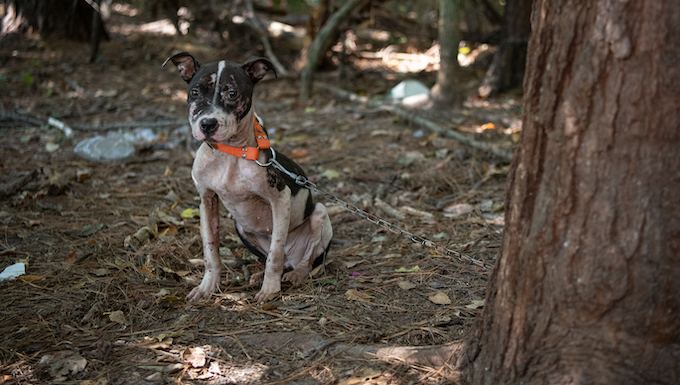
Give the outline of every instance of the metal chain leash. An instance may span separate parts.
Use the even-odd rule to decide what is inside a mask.
[[[303,175],[298,175],[288,170],[279,163],[276,159],[276,154],[272,147],[270,148],[272,156],[266,163],[256,162],[260,166],[266,167],[270,165],[288,176],[296,182],[300,186],[322,195],[326,200],[339,205],[348,211],[366,220],[395,234],[409,237],[413,242],[432,249],[445,255],[455,257],[462,262],[478,266],[486,270],[490,269],[493,265],[476,259],[451,249],[445,247],[435,242],[407,231],[375,215],[362,210],[355,205],[342,200],[335,195],[327,191],[321,189],[314,183],[309,180]]]

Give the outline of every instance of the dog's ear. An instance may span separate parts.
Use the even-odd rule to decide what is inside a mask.
[[[175,64],[178,69],[183,80],[189,83],[198,70],[200,69],[201,65],[190,53],[186,52],[182,52],[177,54],[170,57],[163,63],[163,67],[170,61]]]
[[[248,58],[248,60],[242,64],[242,67],[245,71],[250,77],[254,84],[261,80],[269,70],[273,71],[275,76],[277,76],[276,71],[274,67],[270,61],[265,58],[258,57]]]

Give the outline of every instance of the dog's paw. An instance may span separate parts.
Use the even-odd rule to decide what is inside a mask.
[[[210,298],[210,297],[214,291],[214,289],[212,290],[208,290],[204,289],[200,286],[197,286],[186,296],[186,300],[190,302],[201,302],[206,300]]]
[[[264,276],[264,271],[262,271],[251,275],[249,280],[249,284],[254,285],[263,282]]]
[[[190,302],[201,302],[209,299],[211,295],[215,292],[219,285],[219,274],[214,275],[205,275],[201,283],[196,287],[187,295],[186,300]]]
[[[255,300],[260,303],[265,302],[270,299],[270,297],[277,294],[281,292],[280,283],[279,281],[269,282],[269,283],[265,280],[260,291],[255,295]]]
[[[305,279],[309,273],[308,269],[304,270],[304,271],[300,269],[295,269],[295,270],[287,272],[287,273],[283,275],[283,282],[289,282],[293,284],[293,286],[297,286],[301,284]]]

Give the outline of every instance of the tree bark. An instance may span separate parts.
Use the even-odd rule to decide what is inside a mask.
[[[575,0],[537,0],[531,18],[533,30],[527,60],[522,138],[512,162],[506,198],[506,226],[501,255],[490,278],[485,310],[470,336],[469,345],[459,363],[470,384],[680,384],[680,131],[677,127],[680,117],[680,8],[673,0],[639,1],[598,0],[589,3]]]
[[[514,89],[522,84],[525,69],[527,45],[531,29],[530,17],[532,0],[507,0],[503,22],[499,48],[494,55],[492,62],[478,90],[478,95],[484,98]]]
[[[460,102],[460,95],[455,80],[459,72],[459,66],[457,57],[460,40],[459,24],[460,4],[459,0],[439,0],[439,11],[438,32],[440,51],[440,68],[437,74],[437,80],[431,92],[432,99],[436,108],[447,108]]]

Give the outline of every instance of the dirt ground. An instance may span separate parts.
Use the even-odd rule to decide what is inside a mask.
[[[462,340],[482,307],[488,271],[436,252],[366,221],[338,206],[328,205],[336,239],[323,272],[296,287],[284,284],[281,296],[261,306],[252,300],[259,287],[248,283],[248,275],[264,269],[239,242],[227,210],[222,210],[221,252],[226,264],[221,290],[204,303],[190,304],[183,299],[202,277],[198,208],[199,200],[191,180],[192,153],[199,145],[188,138],[185,84],[173,69],[160,66],[173,51],[189,50],[205,61],[224,57],[240,61],[259,51],[246,52],[205,38],[113,33],[111,41],[103,43],[101,60],[89,64],[87,44],[5,36],[0,47],[0,100],[3,116],[0,127],[0,270],[20,261],[26,263],[26,275],[0,284],[0,384],[68,383],[73,384],[253,383],[264,384],[385,384],[456,383],[446,368],[410,364],[400,359],[380,359],[371,353],[380,347],[437,345]],[[278,150],[295,159],[319,187],[404,229],[492,265],[499,250],[503,221],[504,182],[508,163],[407,122],[385,111],[343,100],[327,92],[316,92],[308,105],[297,104],[299,82],[293,78],[263,80],[255,89],[254,103]],[[459,130],[512,152],[512,136],[520,116],[519,99],[509,96],[495,101],[467,101],[464,107],[441,112],[413,111],[448,129]],[[383,94],[405,77],[416,77],[431,86],[435,73],[405,74],[355,68],[351,78],[340,81],[336,72],[318,74],[318,80],[369,96]],[[81,140],[110,132],[131,133],[139,137],[134,155],[122,161],[94,162],[74,155],[74,147]],[[57,128],[14,119],[10,115],[53,117],[76,128],[71,139]],[[468,71],[467,86],[479,80],[479,72]],[[172,122],[162,126],[143,123]]]

